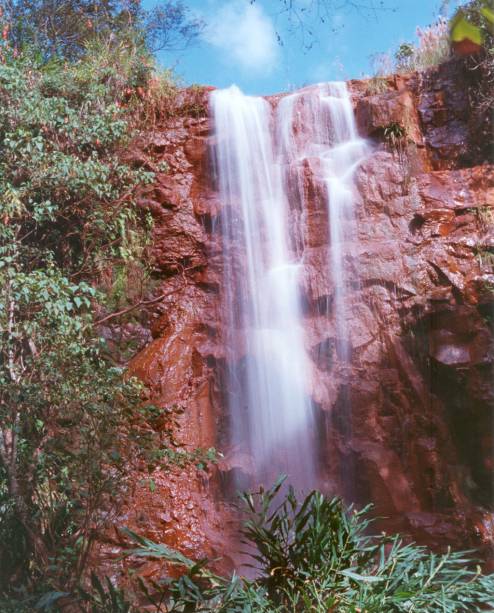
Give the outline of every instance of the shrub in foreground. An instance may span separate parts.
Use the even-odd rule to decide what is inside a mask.
[[[161,583],[140,583],[141,594],[153,611],[180,612],[216,611],[234,613],[336,612],[340,613],[447,612],[494,610],[494,575],[484,575],[466,552],[437,554],[414,544],[405,544],[399,536],[369,536],[371,521],[368,517],[369,507],[362,510],[346,509],[339,498],[327,499],[319,491],[314,491],[299,503],[292,488],[282,496],[283,478],[271,490],[241,496],[247,516],[243,532],[246,551],[252,561],[254,580],[234,574],[232,578],[223,578],[209,570],[207,560],[194,562],[175,551],[130,532],[124,531],[138,546],[130,552],[135,556],[159,558],[185,569],[180,578]],[[93,576],[93,596],[84,591],[83,596],[94,612],[125,611],[132,613],[151,609],[133,607],[124,595],[109,584],[105,586]]]
[[[151,427],[157,411],[145,402],[143,386],[136,380],[122,378],[123,370],[111,361],[97,318],[112,307],[111,288],[105,287],[103,280],[140,263],[150,230],[150,219],[137,207],[134,188],[153,179],[154,174],[123,162],[119,153],[132,136],[130,111],[116,96],[125,83],[135,84],[136,47],[116,39],[111,81],[106,56],[94,45],[76,62],[53,58],[48,61],[35,48],[15,49],[7,38],[9,25],[0,15],[0,27],[7,35],[0,40],[0,611],[31,611],[40,593],[56,589],[72,589],[84,575],[96,535],[108,521],[127,485],[129,456],[138,458],[152,467],[167,450],[167,432],[156,434]]]

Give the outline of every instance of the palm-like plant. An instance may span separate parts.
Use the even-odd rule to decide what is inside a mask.
[[[413,612],[448,613],[494,610],[494,575],[483,575],[466,552],[437,554],[414,544],[405,544],[399,536],[369,536],[368,506],[364,510],[347,509],[339,498],[328,499],[315,490],[299,503],[293,489],[282,490],[285,479],[281,478],[270,490],[241,495],[248,517],[242,534],[258,576],[249,579],[235,575],[228,580],[209,571],[206,560],[196,563],[162,545],[154,543],[131,532],[125,533],[140,546],[132,551],[133,555],[161,558],[186,568],[182,576],[163,585],[154,584],[145,588],[151,600],[158,601],[150,593],[166,595],[160,599],[155,611],[179,612],[216,611],[227,613],[285,613],[289,612],[342,613],[409,613]]]

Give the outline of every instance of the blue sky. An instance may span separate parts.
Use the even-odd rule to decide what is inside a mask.
[[[361,3],[383,4],[383,8],[375,11],[348,8],[344,0],[328,0],[337,7],[326,14],[324,24],[316,18],[308,22],[315,36],[305,38],[305,43],[313,42],[310,49],[305,48],[300,29],[291,30],[286,15],[280,13],[283,0],[255,0],[254,4],[248,0],[184,0],[190,9],[204,20],[206,26],[200,39],[183,52],[163,53],[158,58],[163,66],[172,66],[180,77],[188,84],[194,83],[224,87],[235,83],[246,93],[258,95],[290,90],[315,82],[356,78],[372,74],[372,55],[381,52],[391,52],[402,42],[416,40],[416,27],[431,24],[438,16],[441,0],[361,0]],[[300,7],[313,5],[318,0],[295,0]],[[152,0],[143,2],[147,8],[157,3]],[[277,35],[281,36],[282,44],[278,42]]]

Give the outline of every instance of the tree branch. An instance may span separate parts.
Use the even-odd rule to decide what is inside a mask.
[[[135,304],[119,311],[106,316],[101,319],[94,322],[94,325],[100,325],[114,318],[116,318],[128,313],[142,306],[148,306],[159,302],[170,295],[174,294],[183,289],[183,287],[179,287],[155,298],[150,300],[142,300]]]

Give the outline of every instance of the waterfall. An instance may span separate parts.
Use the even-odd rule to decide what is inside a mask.
[[[344,242],[352,214],[351,174],[362,156],[363,144],[357,137],[350,100],[344,84],[336,83],[310,89],[282,98],[276,110],[263,98],[244,96],[236,86],[210,94],[215,131],[215,160],[219,194],[222,205],[221,220],[224,280],[223,295],[227,375],[226,382],[230,420],[231,466],[240,467],[256,481],[270,482],[281,472],[288,473],[291,482],[304,489],[317,485],[317,433],[310,393],[312,373],[306,345],[302,296],[305,238],[304,220],[305,206],[302,169],[306,158],[316,158],[327,195],[330,244],[328,266],[334,287],[333,310],[342,352],[348,343],[345,310]],[[295,188],[292,179],[294,173],[297,178]]]
[[[279,473],[286,472],[292,481],[302,484],[314,483],[313,435],[312,406],[307,390],[309,374],[304,342],[299,286],[301,265],[291,250],[287,225],[287,203],[282,185],[280,169],[275,158],[271,127],[272,117],[271,107],[265,99],[245,96],[235,87],[213,92],[211,101],[217,140],[216,158],[220,196],[223,206],[221,222],[223,232],[225,315],[228,356],[228,383],[232,441],[238,452],[247,455],[256,479],[270,481]]]
[[[323,184],[328,228],[328,269],[332,295],[331,308],[335,333],[335,345],[339,359],[343,364],[351,359],[349,331],[351,319],[348,284],[358,282],[357,274],[350,275],[345,260],[351,255],[351,241],[356,233],[353,186],[353,174],[368,152],[368,147],[365,141],[358,136],[350,97],[345,82],[334,82],[314,86],[283,98],[278,107],[279,143],[289,164],[289,174],[297,176],[297,187],[291,190],[301,202],[300,207],[305,211],[309,205],[303,186],[304,175],[308,164],[313,175],[313,182]]]

